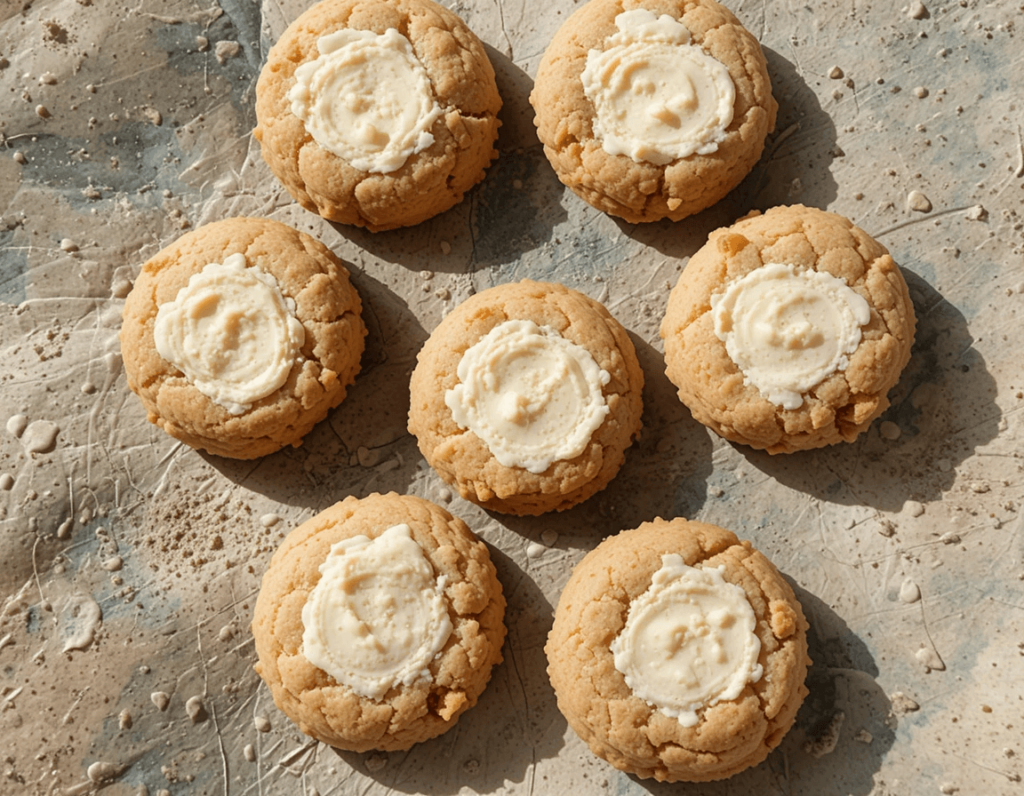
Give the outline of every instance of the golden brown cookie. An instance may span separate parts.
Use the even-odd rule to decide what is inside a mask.
[[[763,54],[757,41],[739,22],[731,12],[712,0],[590,0],[565,21],[544,54],[530,99],[536,114],[535,122],[547,156],[562,182],[594,207],[634,223],[668,218],[676,221],[700,211],[719,201],[743,179],[760,157],[766,135],[773,130],[777,112]],[[724,66],[735,88],[731,120],[714,152],[690,154],[661,164],[626,154],[608,154],[595,128],[595,103],[587,96],[582,79],[590,51],[602,52],[614,45],[612,39],[619,34],[615,19],[621,12],[644,8],[657,16],[668,15],[689,30],[690,42]]]
[[[306,433],[342,401],[359,368],[366,330],[361,318],[361,301],[342,262],[320,242],[277,221],[253,218],[233,218],[209,224],[184,235],[144,264],[124,307],[120,340],[128,384],[142,401],[150,421],[186,444],[224,457],[247,459],[263,456],[287,445],[298,446]],[[304,338],[280,387],[241,412],[216,402],[179,369],[158,352],[154,332],[160,307],[174,303],[182,290],[210,264],[222,264],[233,255],[244,255],[245,267],[260,272],[264,280],[270,278],[286,302],[291,302]],[[226,352],[230,347],[229,334],[221,342]]]
[[[265,161],[299,204],[329,220],[366,227],[373,232],[416,224],[461,202],[464,193],[483,178],[485,169],[498,154],[493,146],[500,123],[496,117],[501,105],[493,70],[481,42],[456,15],[431,0],[322,0],[295,20],[271,49],[257,84],[255,137],[260,141]],[[384,35],[391,28],[405,38],[425,72],[439,113],[428,129],[433,143],[409,156],[398,169],[379,173],[358,166],[315,141],[303,120],[294,113],[289,94],[296,85],[296,69],[321,57],[317,42],[324,36],[348,29]],[[396,79],[382,73],[373,80],[378,91],[394,86]],[[352,99],[355,116],[365,112],[361,97]]]
[[[727,439],[777,454],[855,440],[889,405],[887,396],[909,359],[917,322],[904,278],[885,248],[844,217],[809,207],[775,207],[762,215],[756,213],[711,234],[708,243],[691,258],[672,293],[661,328],[668,375],[695,418]],[[768,264],[780,264],[831,275],[844,283],[867,302],[867,317],[856,349],[846,357],[848,364],[801,393],[802,403],[795,409],[771,401],[745,376],[716,332],[713,306],[730,285]]]
[[[418,356],[418,363],[412,375],[409,425],[427,462],[464,497],[488,509],[519,515],[533,515],[570,508],[604,488],[618,471],[641,424],[643,376],[629,335],[601,304],[561,284],[526,281],[502,285],[477,294],[454,309],[433,332]],[[579,349],[606,374],[606,382],[595,390],[608,409],[604,419],[581,443],[579,453],[550,461],[547,467],[503,464],[486,441],[453,417],[449,393],[461,388],[459,370],[464,354],[499,326],[518,321],[530,321]],[[508,389],[502,393],[510,400],[524,400]]]
[[[594,753],[623,771],[663,781],[706,781],[725,778],[762,761],[791,727],[807,691],[804,685],[807,666],[806,620],[790,586],[764,556],[723,528],[678,518],[670,521],[658,519],[604,540],[576,566],[560,598],[547,644],[548,670],[562,714]],[[632,605],[649,590],[666,554],[678,554],[687,566],[707,570],[720,567],[724,582],[740,587],[755,615],[760,677],[745,685],[737,697],[699,709],[695,726],[687,726],[636,695],[617,666],[612,649],[626,626]]]
[[[474,706],[490,678],[492,667],[501,661],[501,648],[506,632],[503,620],[505,600],[486,546],[460,521],[433,503],[417,497],[373,494],[361,500],[350,497],[315,516],[291,532],[274,555],[263,578],[252,625],[258,661],[255,668],[271,690],[276,704],[305,733],[331,746],[354,751],[407,749],[415,743],[437,736],[452,727],[463,712]],[[303,653],[303,608],[321,578],[320,568],[335,544],[361,535],[375,540],[391,527],[405,523],[436,576],[443,578],[443,594],[452,629],[446,643],[429,665],[429,676],[389,688],[379,699],[362,696],[310,662]],[[374,616],[363,616],[365,625],[374,629]]]

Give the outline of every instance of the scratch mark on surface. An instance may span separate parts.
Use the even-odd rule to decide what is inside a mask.
[[[1022,133],[1020,125],[1017,126],[1018,148],[1018,164],[1016,169],[1014,172],[1014,177],[1017,178],[1024,176],[1024,137],[1022,137]]]
[[[963,212],[969,209],[969,206],[962,206],[927,214],[920,218],[911,219],[895,225],[875,234],[876,238],[886,235],[907,227],[918,224],[928,222],[940,217],[955,213]]]
[[[513,49],[511,41],[506,29],[504,15],[502,0],[497,0],[497,5],[499,16],[499,20],[501,31],[505,39],[507,47],[506,48],[505,54],[509,59],[514,61],[513,54]]]
[[[197,643],[197,650],[203,670],[203,697],[204,703],[209,703],[210,716],[216,732],[222,766],[223,786],[224,796],[228,796],[230,789],[228,763],[221,730],[217,716],[215,706],[209,698],[209,671],[202,644],[201,635],[202,622],[196,625]]]
[[[61,722],[64,725],[68,725],[70,717],[75,708],[80,704],[85,695],[89,690],[90,686],[86,686],[83,690],[76,695],[76,698],[64,715]]]
[[[45,598],[42,590],[38,572],[36,552],[39,543],[42,537],[36,536],[35,542],[33,543],[32,554],[32,563],[35,582],[40,598],[40,603],[44,606],[48,604]],[[54,624],[57,624],[57,620],[54,615],[53,620]]]
[[[947,752],[952,756],[964,762],[969,763],[982,769],[1001,776],[1010,781],[1015,782],[1019,781],[1019,775],[1007,773],[998,769],[988,766],[966,757],[964,757],[953,752]]]
[[[943,657],[939,652],[935,643],[931,635],[925,613],[925,602],[923,599],[920,604],[920,609],[923,627],[929,643],[931,644],[932,650],[942,663],[943,668],[945,665]]]

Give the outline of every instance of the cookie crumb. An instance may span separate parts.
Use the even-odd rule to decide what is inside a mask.
[[[902,602],[910,604],[921,600],[921,592],[919,586],[913,581],[907,578],[900,587],[899,597]]]
[[[927,213],[931,211],[933,206],[931,202],[926,195],[921,192],[913,189],[907,196],[907,204],[910,209],[917,212]]]
[[[890,421],[883,421],[880,425],[879,432],[882,437],[890,441],[894,441],[899,439],[902,433],[900,427],[896,424]]]
[[[193,724],[204,722],[208,717],[206,709],[201,697],[197,696],[192,696],[186,701],[185,708],[187,714]]]
[[[833,752],[838,744],[841,728],[845,718],[844,712],[837,711],[816,737],[808,739],[802,747],[805,752],[816,758],[820,758]]]
[[[904,505],[905,511],[912,517],[921,517],[925,512],[925,508],[923,504],[918,501],[912,500],[908,500]]]
[[[368,771],[372,773],[382,770],[388,764],[388,756],[383,753],[375,753],[368,756],[365,760],[365,764]]]
[[[153,692],[150,696],[151,702],[162,712],[166,710],[169,704],[170,696],[165,692],[159,691],[157,692]]]
[[[224,64],[230,59],[236,56],[240,50],[240,44],[236,41],[223,40],[218,42],[215,47],[215,55],[216,59],[220,64]]]
[[[905,695],[903,692],[895,692],[890,695],[891,713],[896,716],[901,716],[918,711],[920,707],[919,703]]]
[[[926,672],[934,671],[944,671],[946,667],[940,656],[938,655],[937,651],[930,647],[921,647],[915,654],[916,660],[924,666]]]

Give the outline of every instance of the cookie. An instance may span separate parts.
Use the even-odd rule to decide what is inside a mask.
[[[359,499],[349,497],[305,522],[289,534],[274,555],[261,583],[252,625],[258,662],[254,667],[270,689],[276,704],[304,733],[326,744],[352,751],[401,750],[450,730],[462,713],[476,704],[502,654],[505,600],[486,546],[461,522],[439,506],[419,498],[392,493]]]
[[[692,256],[671,294],[661,327],[668,376],[695,418],[729,440],[778,454],[854,440],[889,406],[887,396],[909,359],[917,321],[904,277],[885,248],[844,217],[812,208],[794,206],[773,208],[763,215],[755,214],[712,233],[707,244]]]
[[[379,231],[416,224],[454,206],[482,177],[494,157],[501,103],[492,66],[480,41],[459,17],[431,0],[324,0],[299,15],[271,49],[256,86],[257,137],[265,161],[297,202],[327,219]]]
[[[252,218],[234,218],[212,223],[184,235],[144,264],[124,305],[120,342],[128,384],[143,402],[149,421],[188,445],[221,456],[248,460],[290,445],[298,446],[306,433],[342,401],[359,368],[366,330],[361,317],[361,301],[342,262],[320,242],[276,221]]]
[[[662,781],[707,781],[728,777],[762,761],[788,731],[807,692],[804,682],[808,665],[805,618],[790,586],[763,555],[721,527],[681,519],[653,521],[606,539],[576,566],[561,596],[545,649],[549,663],[548,671],[562,714],[594,753],[623,771]]]
[[[632,223],[685,218],[719,201],[741,181],[761,156],[766,135],[774,129],[777,111],[761,47],[730,11],[712,0],[590,0],[565,21],[544,54],[530,99],[543,149],[562,182],[592,206]]]
[[[485,290],[459,305],[441,322],[424,345],[411,378],[409,427],[428,463],[465,498],[488,509],[520,516],[570,508],[604,488],[618,471],[641,424],[643,376],[629,335],[599,302],[561,285],[526,280]]]

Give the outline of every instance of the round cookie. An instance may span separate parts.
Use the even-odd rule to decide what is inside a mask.
[[[916,321],[907,285],[887,250],[847,219],[812,207],[776,207],[761,215],[756,213],[711,234],[708,243],[692,256],[670,296],[662,327],[668,378],[677,386],[680,398],[696,419],[727,439],[778,454],[855,440],[889,405],[887,393],[895,385],[910,356]],[[809,386],[798,386],[785,400],[757,386],[750,363],[745,370],[738,365],[720,335],[724,329],[714,316],[730,287],[764,266],[835,277],[826,280],[843,292],[849,287],[860,299],[850,298],[862,311],[859,342],[853,339],[837,367]],[[772,328],[781,341],[779,349],[813,348],[815,326],[797,319],[796,326]],[[798,325],[807,339],[793,333]]]
[[[535,123],[547,156],[561,181],[592,206],[632,223],[685,218],[719,201],[741,181],[761,156],[766,135],[774,129],[778,105],[772,95],[765,59],[758,42],[729,11],[713,0],[590,0],[565,21],[543,56],[530,100],[536,114]],[[726,71],[734,89],[731,120],[715,128],[718,133],[707,139],[707,144],[688,154],[690,148],[654,155],[636,148],[624,152],[602,128],[597,104],[583,83],[591,52],[602,53],[615,48],[625,35],[617,24],[618,15],[640,9],[651,12],[652,18],[668,15],[675,30],[652,35],[656,38],[688,38],[675,23],[681,23],[689,33],[689,45],[720,64],[718,72]],[[666,128],[678,128],[692,108],[685,97],[665,96],[667,108],[650,108],[643,114],[648,122],[654,114],[668,112]],[[658,96],[653,86],[632,85],[635,77],[622,73],[633,94]],[[729,107],[727,94],[722,94],[723,110]],[[706,62],[700,65],[702,72],[712,71]],[[682,110],[671,104],[682,102]],[[651,83],[666,81],[660,76]],[[611,67],[595,62],[602,69]]]
[[[234,218],[208,224],[184,235],[144,264],[125,303],[120,341],[128,384],[142,401],[150,421],[186,444],[222,456],[246,460],[262,456],[288,445],[298,446],[306,433],[342,401],[359,368],[366,330],[361,318],[361,301],[343,264],[329,249],[309,236],[276,221],[253,218]],[[302,341],[293,357],[281,359],[280,387],[251,403],[235,405],[201,390],[180,368],[160,355],[155,333],[161,308],[167,311],[210,264],[221,264],[235,259],[246,276],[258,274],[263,281],[250,281],[243,291],[272,282],[279,296],[294,309],[281,313]],[[233,350],[231,340],[244,345],[244,336],[225,315],[217,346],[205,346],[207,359]],[[252,348],[267,349],[263,341],[255,341]]]
[[[324,0],[299,15],[271,49],[257,84],[255,137],[260,141],[265,161],[298,203],[328,219],[377,231],[416,224],[454,206],[484,175],[484,170],[498,154],[493,146],[500,123],[496,117],[501,105],[493,68],[480,41],[459,17],[431,0]],[[371,48],[388,36],[386,47],[405,49],[412,55],[413,67],[405,59],[399,67],[420,77],[424,106],[415,111],[427,138],[416,138],[415,151],[381,166],[364,163],[347,148],[337,148],[297,116],[290,94],[297,85],[296,70],[321,58],[320,38],[345,32],[367,32]],[[370,100],[342,87],[345,100],[330,96],[324,103],[335,102],[330,114],[342,114],[334,128],[353,130],[375,110],[375,100],[392,101],[391,88],[409,83],[408,75],[388,74],[388,64],[370,72],[361,91],[374,93]],[[358,141],[349,136],[360,153],[375,148],[388,133],[367,125]],[[356,53],[348,61],[384,64],[378,49],[368,55]],[[392,107],[376,121],[387,126],[392,114],[413,113],[410,103],[396,111]]]
[[[261,583],[252,625],[258,662],[254,667],[270,689],[277,706],[308,735],[337,748],[360,752],[370,750],[402,750],[449,730],[463,712],[475,705],[491,676],[492,667],[501,661],[501,648],[506,632],[503,620],[505,600],[486,546],[459,520],[440,507],[419,497],[373,494],[361,500],[349,497],[305,522],[289,534],[274,555]],[[389,528],[404,524],[443,586],[443,600],[451,626],[451,635],[429,663],[429,675],[392,686],[377,698],[363,696],[305,658],[303,609],[321,578],[321,569],[335,544],[361,536],[377,541]],[[386,633],[383,623],[375,626],[373,616],[359,616],[370,633]]]
[[[681,519],[657,520],[606,539],[577,565],[561,595],[545,650],[549,661],[548,671],[562,714],[594,753],[623,771],[662,781],[708,781],[727,777],[762,761],[788,731],[807,692],[804,683],[807,667],[806,620],[790,586],[763,555],[721,527]],[[760,644],[755,656],[761,676],[745,684],[736,697],[698,708],[689,721],[671,716],[637,695],[617,667],[614,650],[631,619],[631,607],[640,603],[665,565],[662,556],[678,554],[687,567],[699,568],[703,573],[722,567],[721,578],[741,590],[754,614],[754,632]],[[682,627],[682,644],[662,656],[668,667],[709,629],[698,623],[692,636]],[[714,626],[714,613],[703,617]]]
[[[491,510],[520,515],[534,515],[572,507],[605,487],[622,466],[626,450],[641,428],[643,375],[627,332],[600,303],[561,284],[526,281],[498,286],[476,294],[454,309],[436,328],[418,355],[418,363],[412,375],[409,431],[417,437],[420,450],[444,481],[457,487],[463,497]],[[593,390],[608,408],[603,420],[593,419],[593,432],[579,437],[578,452],[531,465],[502,463],[487,441],[454,418],[448,395],[464,384],[458,372],[465,353],[499,327],[522,321],[550,329],[550,333],[607,374],[607,381]],[[511,389],[497,394],[522,405],[526,399]]]

